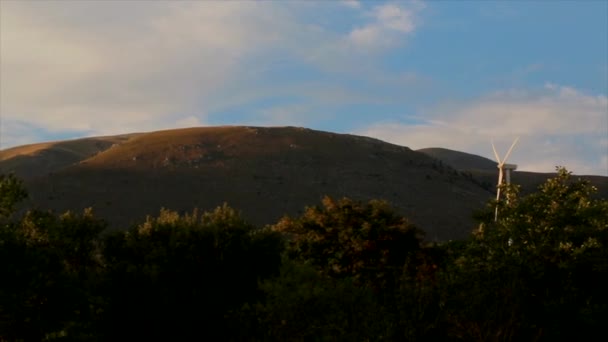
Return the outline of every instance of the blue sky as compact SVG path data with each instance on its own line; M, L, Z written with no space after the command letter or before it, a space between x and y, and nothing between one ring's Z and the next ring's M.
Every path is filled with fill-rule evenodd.
M559 164L579 174L608 175L608 2L604 1L361 1L98 1L0 1L0 86L1 148L50 140L194 126L223 125L303 126L328 131L366 135L412 148L443 147L493 157L490 141L495 141L499 150L506 150L516 135L521 138L509 161L518 164L521 170L550 172Z

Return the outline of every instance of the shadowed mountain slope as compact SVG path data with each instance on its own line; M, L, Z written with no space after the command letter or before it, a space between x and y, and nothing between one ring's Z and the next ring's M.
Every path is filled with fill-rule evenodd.
M471 175L473 179L485 188L492 191L496 186L498 173L497 166L497 162L483 157L458 151L451 150L443 148L425 148L417 151L439 160L447 166L457 170L462 173ZM534 191L549 178L554 177L557 173L540 173L524 171L513 171L511 178L512 183L520 185L522 194L530 193ZM597 197L608 198L608 177L583 175L577 177L590 181L598 190ZM517 164L517 160L509 160L509 162Z
M493 195L461 173L438 169L435 159L411 149L364 137L289 127L204 127L143 133L129 136L84 139L65 142L75 146L82 142L85 153L72 146L69 151L70 158L62 155L58 162L56 156L59 143L39 149L36 155L27 155L32 159L14 160L22 156L5 157L0 163L1 170L10 170L10 165L20 175L26 175L32 205L61 211L92 206L98 215L108 220L112 228L123 228L156 212L162 207L186 212L195 207L208 210L224 202L242 211L245 218L259 225L273 223L285 214L296 215L307 206L318 204L324 195L365 200L375 198L387 200L426 232L429 240L441 240L465 237L474 226L471 216L473 210L480 208ZM36 172L27 171L30 165L38 165Z
M291 127L236 127L204 127L81 139L24 146L0 151L0 173L13 172L25 179L30 193L30 205L59 211L76 210L91 207L115 229L125 228L144 219L146 215L156 215L161 207L187 212L196 207L207 211L225 202L242 211L245 218L258 225L272 224L285 214L296 215L302 212L305 206L317 205L324 195L362 200L385 199L426 232L429 240L456 239L466 237L475 225L470 215L494 195L497 174L495 162L485 158L452 150L434 148L417 151L371 138ZM524 192L531 191L553 174L545 174L515 171L512 177L513 182L521 185ZM608 177L584 176L600 189L599 196L606 197Z
M103 137L88 138L73 140L43 143L20 146L0 151L0 173L14 172L24 179L36 178L51 173L69 166L91 157L136 135L135 133L130 135L126 135Z
M442 148L426 148L417 150L429 156L448 164L458 170L480 170L495 171L497 170L497 166L496 162L480 156L458 151Z

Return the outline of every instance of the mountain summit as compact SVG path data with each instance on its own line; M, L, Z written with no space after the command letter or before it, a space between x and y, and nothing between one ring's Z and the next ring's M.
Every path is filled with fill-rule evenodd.
M484 185L463 170L453 167L433 156L404 147L361 136L331 133L296 127L252 127L227 126L180 129L106 137L98 137L31 145L0 151L0 172L13 172L26 180L32 205L62 211L93 207L97 215L108 220L111 228L120 229L142 220L147 215L155 215L161 207L187 212L196 207L207 211L225 202L241 211L245 218L258 225L272 224L284 215L298 215L306 206L317 205L323 196L348 197L359 200L384 199L426 232L429 240L456 239L466 237L474 226L471 214L493 196L493 186Z

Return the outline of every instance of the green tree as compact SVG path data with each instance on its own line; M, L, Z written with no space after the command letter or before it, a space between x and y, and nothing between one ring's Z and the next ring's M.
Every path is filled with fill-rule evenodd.
M227 318L246 302L257 300L258 292L258 281L278 272L281 251L284 243L277 233L257 228L243 220L235 210L225 205L210 212L200 214L197 210L185 215L163 209L158 217L150 217L142 224L126 232L119 232L106 236L104 243L104 258L107 271L103 293L106 300L101 330L105 333L104 338L112 339L125 337L136 339L198 339L214 336L230 336L233 332L227 329Z
M454 301L451 308L462 308L452 312L455 334L464 338L481 340L552 339L579 339L592 336L602 328L601 323L608 318L608 297L605 290L608 285L608 221L608 200L593 198L595 190L587 181L576 179L565 168L559 168L556 177L549 179L534 193L521 197L516 186L504 186L505 198L498 203L499 213L496 223L491 215L485 215L471 242L457 261L452 272L450 300ZM487 209L489 214L496 203Z
M0 317L0 337L12 340L38 341L61 336L73 337L86 332L94 314L91 310L93 303L90 289L99 264L97 245L98 234L106 227L103 222L95 219L89 209L82 215L67 213L59 216L49 212L29 211L23 217L5 225L0 231Z
M374 294L369 288L358 286L349 278L334 278L321 274L311 266L285 259L279 276L261 282L261 289L265 295L261 301L247 305L241 309L235 321L234 329L242 333L237 340L260 341L359 341L372 340L376 341L391 340L389 334L392 321L388 317L389 313L378 303Z
M4 175L6 174L0 174L0 220L8 218L14 211L16 205L21 201L27 198L28 195L22 181L20 180L12 174Z
M326 196L322 201L322 206L308 207L300 217L294 218L286 217L279 221L273 228L277 231L287 234L289 242L288 253L295 259L311 264L323 273L335 277L351 277L360 284L367 284L377 289L391 286L401 275L407 260L419 252L422 232L404 218L396 213L387 202L375 200L364 203L345 198L337 201Z
M408 340L441 338L441 330L438 326L439 297L434 281L438 260L443 252L439 248L422 246L422 232L400 215L385 201L374 200L361 202L346 198L335 200L325 196L321 206L307 208L301 216L295 218L285 217L272 228L287 235L288 245L287 254L291 259L284 267L281 277L266 282L263 287L267 292L267 300L260 315L266 319L275 340L280 340L288 336L297 336L296 340L305 340L314 336L320 340Z

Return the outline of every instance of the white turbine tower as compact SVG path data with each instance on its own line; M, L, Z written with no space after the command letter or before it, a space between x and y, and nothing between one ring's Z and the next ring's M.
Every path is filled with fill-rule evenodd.
M497 195L496 200L499 201L500 197L501 186L503 182L503 176L506 175L506 184L510 184L510 176L512 170L516 170L517 166L516 164L506 164L506 162L516 144L517 144L519 137L517 137L513 142L511 146L503 159L501 160L497 152L493 142L492 141L492 146L495 157L498 163L497 167L498 167L499 171L497 189ZM497 220L498 214L498 203L495 212L495 221Z

